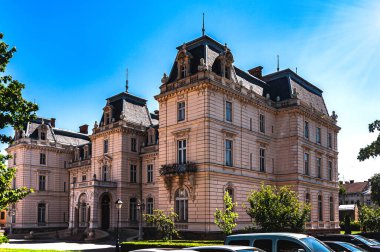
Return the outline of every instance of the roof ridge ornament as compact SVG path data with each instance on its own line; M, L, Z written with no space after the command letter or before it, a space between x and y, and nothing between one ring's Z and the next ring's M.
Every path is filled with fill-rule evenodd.
M128 93L129 84L128 75L128 68L126 68L126 93Z

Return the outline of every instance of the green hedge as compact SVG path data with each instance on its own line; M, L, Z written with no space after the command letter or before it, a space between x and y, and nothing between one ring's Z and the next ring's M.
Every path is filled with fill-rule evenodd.
M7 237L5 236L0 236L0 244L5 243L9 243L9 241Z
M206 241L200 240L174 240L170 241L154 240L147 240L143 241L139 241L123 242L121 243L121 247L122 251L130 251L139 249L152 248L182 248L186 247L203 246L218 245L222 245L224 241L218 240L204 240Z
M351 221L350 224L351 230L354 231L360 231L360 223L357 221ZM345 230L345 224L342 220L342 222L340 222L340 226L341 230Z

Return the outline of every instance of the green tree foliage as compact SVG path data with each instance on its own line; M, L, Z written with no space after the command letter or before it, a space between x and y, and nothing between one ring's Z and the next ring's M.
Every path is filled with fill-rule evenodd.
M24 89L25 85L15 80L9 75L4 75L7 65L10 61L16 51L15 47L9 49L9 45L3 42L3 34L0 32L0 130L8 127L12 127L17 130L21 130L27 122L35 118L35 112L39 107L34 103L26 101L22 96L22 90ZM7 167L5 163L11 156L5 156L0 154L0 209L6 208L8 205L16 202L29 194L32 190L22 187L15 189L11 189L11 182L15 175L15 169ZM12 143L12 137L5 134L0 134L0 143Z
M371 197L372 201L379 205L380 205L380 173L375 173L371 178Z
M310 211L310 205L302 202L298 200L297 193L291 190L289 186L278 187L262 184L260 190L256 191L252 191L248 198L249 206L246 210L248 214L259 227L262 231L269 232L273 232L275 231L280 232L284 231L299 232L303 231L305 224L309 217Z
M339 183L339 196L343 196L346 195L346 191L343 185L343 183Z
M178 217L178 215L171 209L167 216L163 210L155 209L152 214L144 214L144 218L147 223L151 223L154 224L157 229L157 230L161 232L163 236L163 240L167 241L173 239L173 237L179 237L178 231L176 229L175 225L175 221Z
M364 232L380 232L380 208L378 207L374 207L363 205L359 210L359 220L361 227Z
M375 141L365 147L360 149L357 159L360 161L363 161L370 158L371 157L375 157L379 155L380 155L380 133ZM369 124L369 132L373 133L375 130L380 131L380 120L375 120L373 123Z
M223 233L227 235L232 233L233 229L237 226L236 221L238 217L238 213L234 212L234 208L237 207L237 203L232 202L232 198L229 194L227 190L224 195L224 202L225 208L224 210L220 210L216 207L216 212L214 214L214 223L221 229Z

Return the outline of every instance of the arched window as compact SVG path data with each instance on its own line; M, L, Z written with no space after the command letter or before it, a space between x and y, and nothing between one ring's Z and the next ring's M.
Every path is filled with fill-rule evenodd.
M102 170L102 180L104 181L108 181L110 180L109 171L109 167L107 165L103 165Z
M335 213L334 215L334 206L333 197L330 197L330 221L334 221L335 218L334 217Z
M87 210L86 203L81 203L80 206L80 226L83 227L86 225L86 212Z
M154 205L153 198L147 198L146 203L146 214L153 214Z
M187 191L183 188L181 188L177 190L175 194L175 212L177 213L179 222L187 222L188 220L188 195Z
M318 195L318 219L319 221L323 221L323 209L322 196L320 195Z
M43 203L39 203L38 206L38 224L40 225L44 225L46 222L46 205Z

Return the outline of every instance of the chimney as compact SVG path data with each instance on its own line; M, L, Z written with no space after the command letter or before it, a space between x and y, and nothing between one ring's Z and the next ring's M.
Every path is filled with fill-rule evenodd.
M262 71L263 67L262 66L259 66L255 67L247 71L250 73L250 74L260 79L262 79Z
M354 183L354 180L350 180L350 184Z
M86 124L79 126L79 132L83 134L88 134L88 125Z
M50 121L51 127L55 128L55 126L56 118L51 118Z

